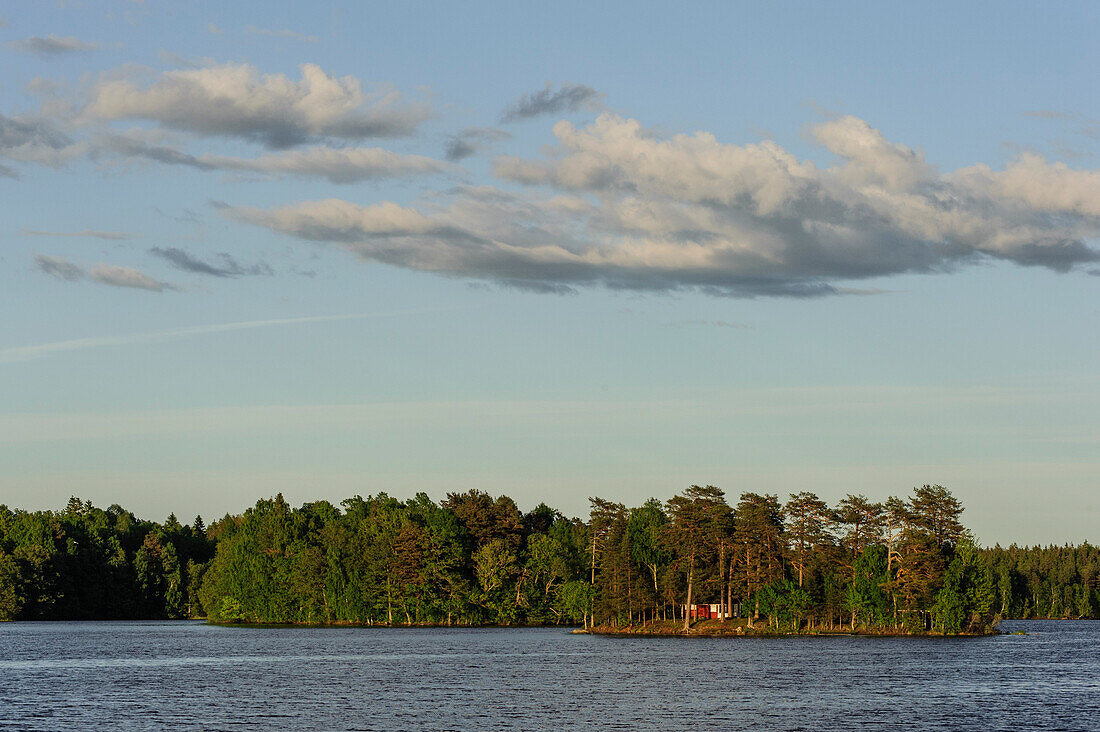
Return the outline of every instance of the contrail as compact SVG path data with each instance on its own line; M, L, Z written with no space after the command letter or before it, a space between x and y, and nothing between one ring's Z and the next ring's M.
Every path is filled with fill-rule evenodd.
M93 348L141 343L160 342L209 334L275 326L333 321L378 318L449 311L455 308L426 308L384 312L342 314L247 321L204 325L116 336L92 337L0 349L0 363L7 363L44 357L56 353Z

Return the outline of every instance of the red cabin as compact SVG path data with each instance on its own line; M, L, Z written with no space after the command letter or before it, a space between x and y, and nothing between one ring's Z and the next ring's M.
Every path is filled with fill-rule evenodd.
M725 617L729 617L729 613L723 613L721 604L692 604L690 614L692 619L720 619Z

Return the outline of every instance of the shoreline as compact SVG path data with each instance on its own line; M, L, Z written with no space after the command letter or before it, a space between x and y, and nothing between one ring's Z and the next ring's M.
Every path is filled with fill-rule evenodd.
M325 623L288 623L232 622L205 620L205 624L220 627L250 629L382 629L391 630L464 629L502 630L513 629L538 629L555 630L581 635L639 638L771 638L806 637L870 637L977 638L1008 634L993 627L989 632L946 634L934 631L912 632L899 630L859 628L855 630L838 629L806 629L798 631L787 631L761 627L755 628L746 624L728 625L719 621L698 621L687 631L683 630L679 621L661 621L644 625L622 626L603 625L585 629L574 625L543 625L523 624L509 625L487 624L374 624L351 622Z
M606 636L641 638L650 637L714 638L777 638L800 637L870 637L975 638L995 636L1005 634L995 626L987 632L946 634L934 631L917 632L887 629L858 628L854 630L830 629L777 630L772 628L756 628L746 623L730 625L720 621L697 621L685 632L681 622L661 621L639 626L600 626L572 631L576 633Z
M307 629L313 628L322 629L378 629L401 630L446 629L553 629L572 632L583 631L578 625L563 625L527 624L504 625L488 623L484 624L458 624L432 623L395 624L352 622L316 623L275 623L240 621L216 621L196 617L194 620L203 621L207 625L232 628Z

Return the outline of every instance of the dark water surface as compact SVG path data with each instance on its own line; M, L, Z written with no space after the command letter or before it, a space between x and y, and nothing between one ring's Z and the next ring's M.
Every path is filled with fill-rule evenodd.
M1100 730L1100 621L1006 622L1002 629L1029 633L976 639L859 638L705 639L604 638L550 629L245 629L208 626L194 622L0 623L0 729L38 730L153 729L432 730L530 729L761 730L906 729L964 730Z

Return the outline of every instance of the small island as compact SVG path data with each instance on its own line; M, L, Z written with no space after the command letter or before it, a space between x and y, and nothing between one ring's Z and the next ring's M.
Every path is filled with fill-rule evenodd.
M65 510L29 512L0 506L0 619L103 619L204 618L222 624L313 626L562 626L600 634L756 637L768 635L990 635L1003 618L1097 618L1100 554L1094 546L980 548L960 521L963 505L943 486L923 485L909 496L878 502L853 494L830 506L810 491L793 494L783 503L774 495L743 493L733 506L716 486L692 486L667 501L651 499L636 508L594 497L588 519L568 518L544 503L522 513L511 498L471 490L436 503L423 493L403 502L384 493L346 499L338 506L322 500L293 508L279 495L207 525L200 517L184 526L172 515L162 524L141 520L116 504L103 510L73 497Z

